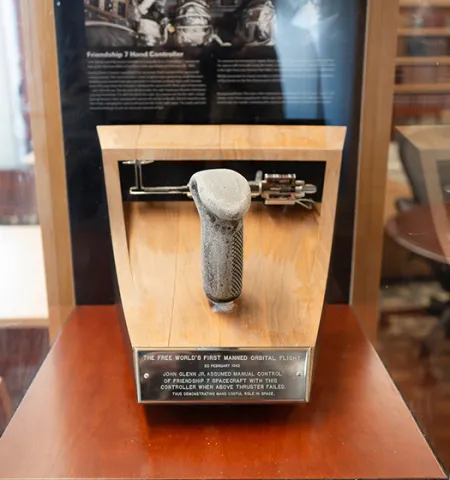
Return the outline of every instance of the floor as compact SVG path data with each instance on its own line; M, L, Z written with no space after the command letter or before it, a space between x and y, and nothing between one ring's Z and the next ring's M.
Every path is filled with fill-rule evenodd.
M447 470L450 470L450 339L445 338L436 316L410 313L406 315L390 315L385 322L381 324L378 339L378 351L393 379L426 435L428 440ZM406 307L426 307L431 295L446 300L447 295L436 282L413 282L406 284L384 286L381 295L381 311ZM429 355L424 354L424 344L429 348Z
M37 372L49 349L48 328L27 328L19 327L17 328L0 328L0 375L5 381L7 392L11 400L13 411L17 408ZM0 437L2 433L1 427L5 422L0 422Z

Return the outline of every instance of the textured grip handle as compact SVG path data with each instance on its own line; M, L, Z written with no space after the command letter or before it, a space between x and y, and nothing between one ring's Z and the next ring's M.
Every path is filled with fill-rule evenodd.
M240 296L242 289L243 265L243 220L225 221L215 218L207 213L201 214L202 266L203 286L206 296L215 303L227 303L235 300Z
M203 288L208 299L215 303L227 303L236 300L242 292L243 264L243 218L250 205L250 188L247 181L240 175L234 171L221 169L199 172L192 177L189 187L198 210L201 223L201 243Z

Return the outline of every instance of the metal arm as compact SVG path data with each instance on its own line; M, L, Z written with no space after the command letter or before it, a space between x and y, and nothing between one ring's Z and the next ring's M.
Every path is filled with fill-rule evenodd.
M295 174L265 174L263 178L263 172L258 171L254 180L249 182L252 198L262 197L266 205L293 205L298 204L308 209L312 208L314 201L306 196L315 194L317 191L317 187L302 180L297 180ZM135 185L129 189L130 195L185 195L189 198L192 198L188 185L176 186L147 187L143 185L142 165L153 162L137 160L123 163L134 165L135 177Z

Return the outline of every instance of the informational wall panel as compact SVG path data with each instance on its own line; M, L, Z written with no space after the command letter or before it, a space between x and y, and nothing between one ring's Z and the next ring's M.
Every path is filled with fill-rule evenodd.
M293 124L346 125L348 132L343 167L330 281L329 300L348 301L355 197L366 1L359 0L57 0L55 4L57 23L62 101L77 303L107 303L115 300L114 275L99 146L95 130L96 125L125 124ZM182 166L161 172L154 181L165 184L185 183L188 174ZM250 161L242 173L250 179L254 177L255 170ZM198 165L199 169L207 167L204 162Z

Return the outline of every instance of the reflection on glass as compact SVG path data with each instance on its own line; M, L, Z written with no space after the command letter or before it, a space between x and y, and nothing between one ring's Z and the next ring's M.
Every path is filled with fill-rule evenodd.
M306 119L320 121L332 125L344 125L349 123L352 110L352 93L355 89L354 68L357 42L356 38L357 30L356 25L358 10L356 3L352 1L308 0L287 0L283 2L277 2L277 35L276 50L280 64L281 82L283 91L285 116L289 119Z
M450 150L450 110L450 2L423 2L401 1L393 122L393 133L389 161L386 201L384 259L381 283L381 319L379 335L379 350L399 387L446 467L450 468L450 438L447 433L450 427Z
M0 80L0 296L0 436L23 396L48 348L48 310L42 244L37 212L33 152L25 77L25 69L22 52L18 4L15 0L1 0L0 5Z

